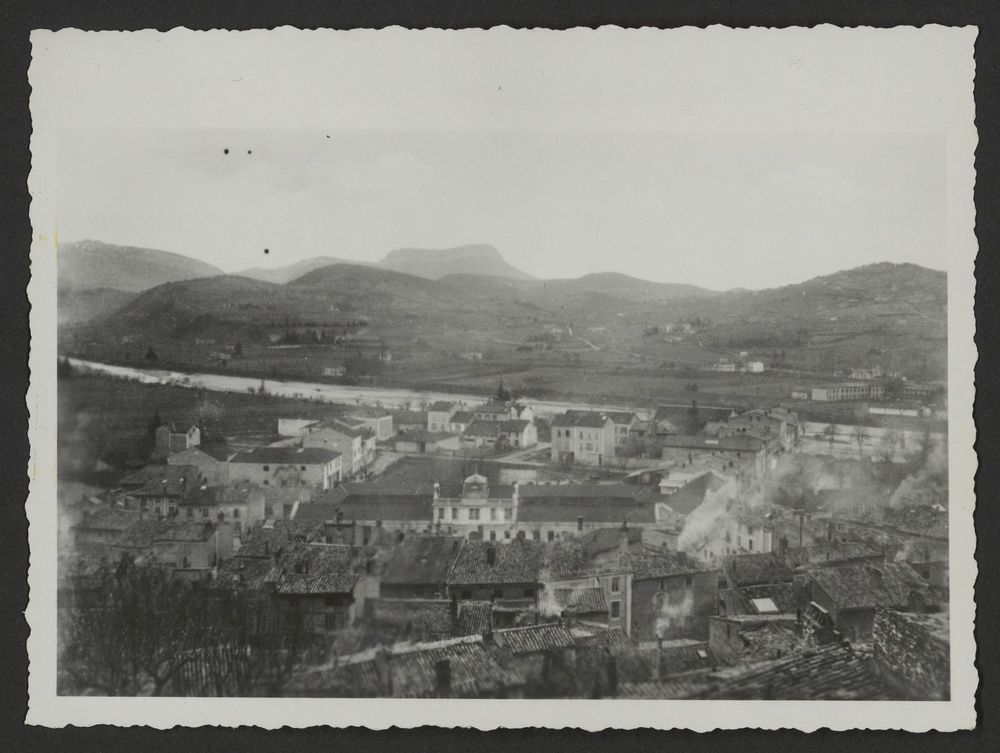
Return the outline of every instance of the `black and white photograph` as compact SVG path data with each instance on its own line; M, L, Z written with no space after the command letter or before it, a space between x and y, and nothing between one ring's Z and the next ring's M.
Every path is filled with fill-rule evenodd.
M974 723L973 342L973 28L437 31L37 32L32 36L32 281L29 718L41 724L137 724L615 726L961 729Z

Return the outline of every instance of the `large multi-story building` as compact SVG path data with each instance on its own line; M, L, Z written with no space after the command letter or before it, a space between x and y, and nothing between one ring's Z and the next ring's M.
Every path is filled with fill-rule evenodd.
M615 456L616 438L616 423L608 414L601 412L591 412L573 411L555 417L552 422L551 431L551 458L553 462L599 466L612 462Z
M328 489L342 477L341 454L332 450L315 447L293 447L270 446L255 448L237 453L229 461L229 478L232 483L247 482L264 486L307 486L319 489Z
M866 382L846 382L837 384L831 384L811 388L810 399L814 401L825 401L829 402L863 400L881 400L884 396L884 388L882 384Z

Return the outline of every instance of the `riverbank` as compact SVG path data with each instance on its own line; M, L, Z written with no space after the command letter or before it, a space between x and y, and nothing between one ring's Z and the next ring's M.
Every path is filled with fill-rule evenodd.
M157 384L216 392L248 394L262 391L266 394L296 399L364 406L400 409L410 409L441 400L459 401L472 405L486 401L489 395L440 391L427 391L403 388L358 386L296 381L285 381L228 374L206 373L188 373L170 370L146 369L90 361L71 357L67 360L75 370L107 375L146 384ZM529 395L523 395L522 400L532 406L537 415L552 415L571 410L632 410L642 418L648 418L648 410L640 407L602 403L536 399Z

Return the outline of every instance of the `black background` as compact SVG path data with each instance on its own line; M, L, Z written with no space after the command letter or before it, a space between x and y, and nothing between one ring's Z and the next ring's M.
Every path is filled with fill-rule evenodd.
M1000 531L997 485L996 389L998 364L991 347L997 342L998 322L996 246L1000 207L998 148L1000 53L1000 3L978 2L739 2L468 2L231 2L15 2L0 0L0 209L0 307L4 324L0 337L0 438L0 631L0 751L105 751L226 750L267 751L308 750L433 751L555 750L580 752L644 749L771 751L786 749L895 751L1000 750L997 692L997 536ZM345 28L386 26L463 28L495 26L562 28L614 24L627 27L730 26L811 26L822 24L883 27L933 24L978 26L976 100L978 137L976 198L978 243L976 319L978 352L975 414L981 467L977 476L978 606L976 633L981 684L977 697L978 727L972 732L912 734L888 732L817 733L740 731L701 735L689 732L617 731L602 732L528 730L487 733L430 729L372 732L356 729L261 730L205 728L168 730L101 727L54 730L23 726L27 705L26 605L27 525L23 505L27 492L27 390L29 202L26 182L30 167L27 69L30 62L29 31L34 28L129 29L212 28L245 29L281 26Z

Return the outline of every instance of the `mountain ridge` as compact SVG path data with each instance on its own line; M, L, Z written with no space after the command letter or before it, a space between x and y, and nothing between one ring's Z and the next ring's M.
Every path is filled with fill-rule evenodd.
M63 290L107 289L128 292L139 292L165 283L223 274L222 270L215 266L178 253L142 247L124 246L92 240L61 243L58 249L58 286Z

